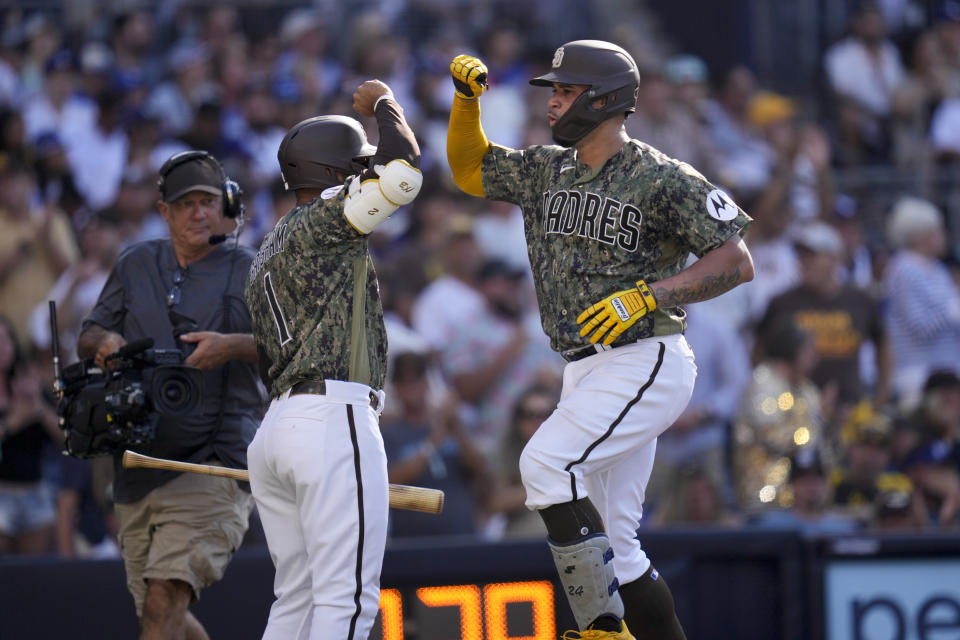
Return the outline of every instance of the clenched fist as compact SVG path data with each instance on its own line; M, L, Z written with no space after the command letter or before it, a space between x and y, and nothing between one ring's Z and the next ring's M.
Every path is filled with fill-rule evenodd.
M388 85L379 80L374 79L363 82L356 90L353 95L353 107L359 114L372 117L374 113L373 109L378 99L383 96L393 97L392 92Z
M480 59L469 55L459 55L453 59L450 65L450 69L457 96L467 99L473 99L478 97L487 89L487 69Z

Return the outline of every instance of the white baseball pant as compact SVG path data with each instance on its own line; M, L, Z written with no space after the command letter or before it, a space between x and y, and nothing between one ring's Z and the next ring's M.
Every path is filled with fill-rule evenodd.
M386 457L378 423L379 414L370 405L370 388L363 384L326 380L326 395L289 395L289 391L273 400L248 451L250 482L276 572L274 584L275 597L263 638L269 640L367 639L378 611L381 568L387 533L388 485ZM383 393L378 391L380 408L383 404Z
M614 555L614 568L621 585L636 580L649 568L650 562L635 535L642 515L646 487L653 467L657 439L680 415L689 401L697 374L693 353L682 334L645 339L568 363L564 370L561 398L555 411L540 427L525 447L520 459L520 470L527 496L526 507L536 509L590 497L603 519Z

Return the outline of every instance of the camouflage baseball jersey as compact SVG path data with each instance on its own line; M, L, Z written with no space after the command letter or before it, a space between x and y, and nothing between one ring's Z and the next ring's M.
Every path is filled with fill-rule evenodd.
M594 170L578 162L575 149L556 146L535 146L520 151L493 146L483 159L482 177L486 198L513 202L522 208L529 256L534 274L542 324L554 349L561 352L590 344L586 337L580 337L576 318L584 310L614 292L635 287L638 278L655 283L681 271L690 252L699 257L745 230L751 219L723 192L717 189L690 166L669 157L642 142L631 140L602 166ZM657 308L654 313L641 318L614 343L625 344L641 338L684 332L686 316L681 308Z
M245 293L260 358L266 360L266 380L271 397L277 397L296 382L311 379L329 379L359 382L380 390L384 383L387 343L377 279L367 248L367 237L358 233L343 216L344 198L348 190L345 186L328 189L319 197L290 211L265 238L250 268ZM369 373L351 381L349 371L354 279L354 266L360 258L367 264L364 329Z

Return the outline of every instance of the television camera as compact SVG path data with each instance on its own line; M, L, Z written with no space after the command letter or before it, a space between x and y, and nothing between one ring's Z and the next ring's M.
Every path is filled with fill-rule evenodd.
M71 456L85 458L112 454L130 446L150 443L156 436L156 427L161 416L187 416L197 411L202 395L202 373L199 369L182 364L189 354L185 349L153 349L153 338L145 338L128 343L106 358L104 368L97 366L89 358L66 367L61 372L55 303L50 301L51 336L55 379L54 388L58 400L57 411L60 427L64 430L66 452ZM176 321L174 335L178 345L182 345L179 336L197 327L189 318L174 313Z

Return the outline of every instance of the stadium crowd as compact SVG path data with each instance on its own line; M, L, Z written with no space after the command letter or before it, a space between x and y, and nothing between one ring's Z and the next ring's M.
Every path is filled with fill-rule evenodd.
M517 464L522 446L556 404L563 364L540 330L519 210L465 196L451 182L444 153L451 91L447 64L459 52L481 55L491 71L482 122L489 139L511 147L551 143L540 91L528 85L566 36L614 39L630 49L642 69L637 112L626 120L628 133L693 166L732 196L754 220L745 238L756 263L755 281L688 309L688 335L700 372L689 408L661 439L643 527L798 527L812 535L870 530L918 530L960 526L960 248L947 240L960 222L960 2L860 4L849 13L849 29L822 52L824 86L816 95L786 96L762 87L746 65L721 70L642 33L645 15L632 13L612 30L584 3L567 2L566 32L557 28L554 4L412 2L279 4L267 11L221 4L153 3L112 13L98 3L65 3L57 11L4 8L0 33L0 553L115 556L108 459L80 460L60 455L63 440L54 409L47 300L57 301L63 365L76 360L77 334L121 250L166 231L157 211L156 170L178 150L204 149L214 154L245 192L246 224L239 241L255 246L294 201L280 179L276 149L289 126L316 113L351 113L349 95L363 78L381 77L395 90L423 150L424 186L419 198L377 229L371 241L387 313L390 364L383 428L391 482L440 488L448 493L442 516L393 511L391 536L470 535L489 539L545 535L540 519L526 510ZM885 189L880 200L860 178L878 167L910 189ZM915 10L899 21L886 9L895 5ZM953 200L934 187L951 175Z

